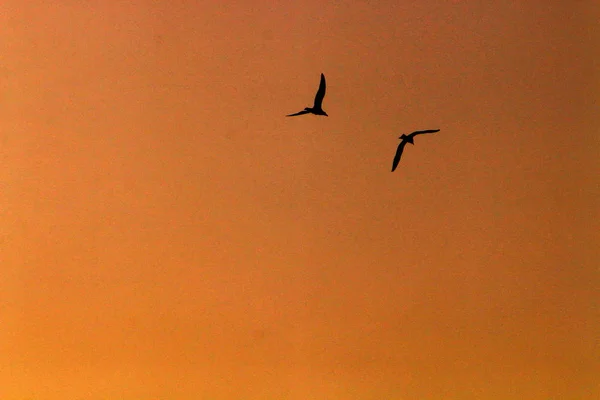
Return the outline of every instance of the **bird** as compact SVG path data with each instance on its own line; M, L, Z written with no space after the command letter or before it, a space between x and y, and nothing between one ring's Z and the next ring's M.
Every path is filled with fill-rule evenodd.
M323 73L321 73L320 83L319 88L315 96L314 103L313 107L307 107L303 110L299 112L293 114L285 115L288 117L301 115L309 113L317 115L328 116L328 114L322 109L322 105L323 99L325 95L326 89L326 84L325 77Z
M434 130L428 130L416 131L408 135L403 134L398 138L402 140L398 146L394 159L393 158L392 173L396 169L399 162L406 143L414 144L413 138L417 135L422 134L432 133L439 132L441 129L436 129Z

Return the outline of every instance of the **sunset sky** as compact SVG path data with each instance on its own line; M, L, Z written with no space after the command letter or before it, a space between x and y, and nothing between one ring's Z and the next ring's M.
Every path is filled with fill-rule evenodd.
M374 400L597 400L600 394L600 2L591 0L337 1L4 1L0 6L0 400L303 400L307 399ZM284 117L312 104L321 72L327 77L326 116ZM400 134L438 127L441 132L415 137L415 145L407 145L397 171L389 172Z

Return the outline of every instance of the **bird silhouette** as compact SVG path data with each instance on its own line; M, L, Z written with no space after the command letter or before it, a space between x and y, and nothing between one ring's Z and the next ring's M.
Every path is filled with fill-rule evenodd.
M432 133L439 132L440 128L435 130L428 130L416 131L408 135L403 134L398 138L402 140L398 146L393 162L392 169L392 173L396 169L399 162L404 149L406 143L414 144L413 138L417 135L422 134Z
M289 117L301 115L311 113L311 114L327 116L329 115L322 109L322 102L325 95L326 89L326 83L325 78L323 73L321 73L320 83L319 88L315 96L314 103L313 107L307 107L303 110L299 112L293 114L285 115Z

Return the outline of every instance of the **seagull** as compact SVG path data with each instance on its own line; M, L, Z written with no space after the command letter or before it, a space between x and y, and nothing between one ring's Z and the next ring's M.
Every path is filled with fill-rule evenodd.
M301 111L296 113L287 115L288 117L292 116L296 116L305 114L310 113L317 115L329 116L322 108L322 102L325 95L326 89L326 83L325 78L323 73L321 73L320 84L314 100L314 104L312 108L308 107Z
M416 131L408 135L403 134L398 138L402 140L398 146L393 162L392 168L392 172L395 170L399 162L406 143L414 144L413 138L417 135L422 134L432 133L439 132L440 128L435 130L428 130Z

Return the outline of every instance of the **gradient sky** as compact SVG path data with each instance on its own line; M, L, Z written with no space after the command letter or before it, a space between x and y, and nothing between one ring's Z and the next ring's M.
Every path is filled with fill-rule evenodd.
M578 400L600 398L600 232L599 3L595 1L262 1L226 3L221 1L6 1L0 3L0 396L1 400L128 399L192 400L267 399L477 399ZM312 104L321 71L327 76L328 90L323 106L330 117L284 117ZM389 171L400 133L436 128L441 132L417 137L394 174Z

